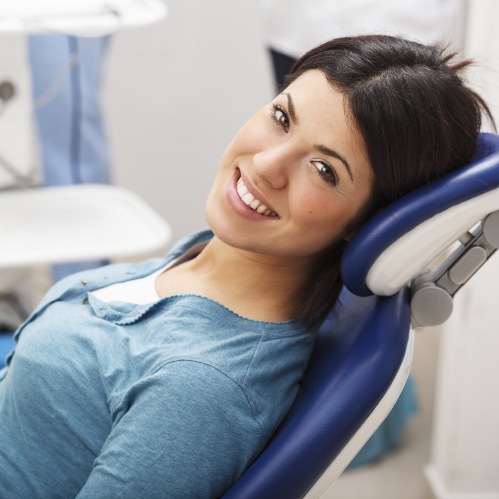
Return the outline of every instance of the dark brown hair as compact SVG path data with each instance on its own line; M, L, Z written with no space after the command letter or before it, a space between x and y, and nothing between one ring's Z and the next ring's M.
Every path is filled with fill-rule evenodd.
M373 189L369 200L360 214L351 221L348 230L353 230L378 210L412 190L470 162L477 146L477 137L481 127L481 113L483 109L494 122L485 102L474 91L467 87L458 73L469 65L469 61L453 62L456 54L446 54L442 48L424 45L395 37L381 35L336 38L311 50L295 63L285 81L284 88L305 72L314 69L322 71L333 87L343 93L346 98L347 113L352 123L352 130L358 131L367 153L374 175ZM322 252L317 261L316 269L302 294L304 298L298 318L312 325L317 325L326 317L336 300L342 285L339 273L339 263L346 243L340 243Z

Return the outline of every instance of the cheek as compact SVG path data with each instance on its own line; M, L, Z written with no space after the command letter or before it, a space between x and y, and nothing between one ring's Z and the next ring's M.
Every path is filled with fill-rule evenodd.
M313 196L305 195L299 198L295 198L295 207L303 207L295 210L293 217L300 229L306 232L308 236L315 246L321 246L326 247L338 238L342 238L350 220L354 217L356 210L352 208L352 203L338 193L334 193L329 192L324 195L317 195Z
M306 193L296 194L291 204L293 212L292 217L301 224L310 227L332 226L335 222L339 222L343 215L345 208L339 203L334 200L334 194L328 193L326 195L314 193Z

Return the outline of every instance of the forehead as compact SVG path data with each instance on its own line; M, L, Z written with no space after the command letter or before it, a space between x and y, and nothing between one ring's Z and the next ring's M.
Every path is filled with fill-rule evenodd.
M298 113L302 120L306 120L311 114L310 118L316 120L320 119L324 125L329 124L336 127L340 126L349 127L348 131L349 135L358 135L359 133L352 118L351 112L348 100L344 93L335 87L320 70L309 70L302 74L285 89L282 93L290 95Z
M316 69L306 71L300 75L286 87L285 91L292 89L296 91L302 91L306 94L317 97L322 97L329 92L341 93L326 77L323 71ZM319 91L321 95L317 95L315 91Z

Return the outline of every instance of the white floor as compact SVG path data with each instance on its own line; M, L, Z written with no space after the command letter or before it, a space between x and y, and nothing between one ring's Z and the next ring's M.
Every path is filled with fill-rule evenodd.
M335 499L435 499L424 476L424 467L429 462L435 379L440 336L437 327L416 330L415 350L412 371L412 375L415 381L420 407L419 413L414 417L409 426L402 445L396 450L372 465L346 472L336 481L328 498Z

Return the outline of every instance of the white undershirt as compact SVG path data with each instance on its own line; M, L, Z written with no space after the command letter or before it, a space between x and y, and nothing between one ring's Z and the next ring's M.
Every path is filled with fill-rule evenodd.
M160 299L155 286L156 277L172 265L174 262L171 263L154 272L151 274L138 279L113 284L96 290L92 292L100 301L107 302L118 301L143 305L144 304L153 303Z
M207 242L202 242L194 246L188 250L182 255L151 274L140 278L113 284L93 291L92 294L100 300L107 303L114 301L118 301L142 305L157 302L160 298L155 287L156 278L162 273L170 268L193 258L206 246Z

